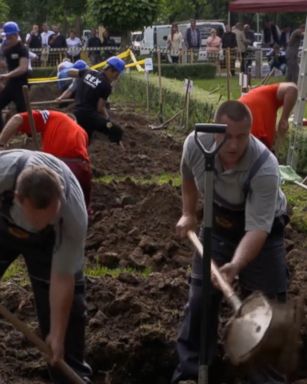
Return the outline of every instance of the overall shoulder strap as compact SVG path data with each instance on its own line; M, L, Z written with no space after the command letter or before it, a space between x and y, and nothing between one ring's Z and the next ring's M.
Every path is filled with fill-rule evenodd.
M256 174L261 167L265 162L269 156L271 152L268 149L264 149L264 150L257 159L252 165L245 181L244 180L243 189L243 190L246 197L248 193L250 188L250 184L252 179Z

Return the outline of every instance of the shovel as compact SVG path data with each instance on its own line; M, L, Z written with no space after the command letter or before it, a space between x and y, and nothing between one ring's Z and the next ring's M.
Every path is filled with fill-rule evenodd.
M255 292L242 302L231 287L223 277L213 260L211 260L211 272L224 296L235 312L227 325L225 341L225 350L232 364L237 365L248 365L271 364L283 372L289 372L293 370L296 364L300 323L301 323L300 311L298 310L299 304L289 303L285 304L277 303L271 304L264 295L259 292ZM203 247L195 232L188 230L188 236L195 248L202 257L203 254Z
M9 322L19 331L21 332L36 346L46 359L49 363L50 354L50 350L48 345L39 337L34 333L20 320L13 314L9 311L0 303L0 314ZM55 366L69 379L70 383L75 384L85 384L84 380L82 380L68 364L62 359L57 362Z

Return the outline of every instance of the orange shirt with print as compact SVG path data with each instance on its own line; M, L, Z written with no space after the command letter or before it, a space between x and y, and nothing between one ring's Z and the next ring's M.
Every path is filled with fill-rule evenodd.
M277 95L279 84L274 84L272 85L266 85L258 87L252 90L239 98L239 101L248 106L251 111L253 117L253 121L251 133L265 144L269 148L271 149L274 143L276 134L276 129L277 111L283 105L283 100L278 100Z
M85 130L81 127L73 120L68 116L62 112L45 110L34 110L33 115L36 131L41 134L41 151L48 153L60 158L77 158L89 161L89 157L87 148L88 144L88 136ZM22 124L19 129L20 132L27 134L31 134L28 113L24 112L19 114L23 120Z

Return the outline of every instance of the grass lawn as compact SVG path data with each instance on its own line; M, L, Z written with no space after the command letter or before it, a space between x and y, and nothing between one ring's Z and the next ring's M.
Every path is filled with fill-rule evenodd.
M209 92L215 93L213 92L219 93L227 97L227 77L217 77L213 79L200 79L194 80L194 84L203 89ZM231 99L238 99L240 96L239 76L234 77L230 78L230 91ZM281 82L285 79L282 77L272 77L267 83L274 83ZM256 86L261 84L261 79L252 79L252 86Z

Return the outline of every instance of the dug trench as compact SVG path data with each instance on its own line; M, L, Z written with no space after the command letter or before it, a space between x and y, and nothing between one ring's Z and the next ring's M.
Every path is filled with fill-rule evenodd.
M148 128L149 119L135 112L132 107L124 108L117 107L116 120L123 125L125 132L125 151L98 135L90 146L95 178L92 202L94 214L89 227L86 249L88 319L86 340L87 348L87 359L94 369L93 384L148 384L168 384L176 362L175 341L188 291L188 279L192 248L187 241L181 241L176 238L174 229L181 212L180 188L176 183L179 166L183 136L179 138L166 131L153 131ZM0 383L30 384L48 383L46 365L39 352L25 338L4 320L0 318ZM37 328L30 285L24 275L18 274L1 283L0 302L34 329ZM289 225L287 232L288 259L290 278L289 296L296 297L305 293L307 281L307 255L303 248L304 234L297 232ZM307 384L307 371L304 363L307 359L307 324L303 321L301 332L300 362L291 382ZM230 383L235 375L221 354L219 361L220 382ZM222 325L231 312L226 307L222 316ZM159 185L155 180L162 179L161 175L166 175L166 183ZM307 303L304 299L304 314L306 319Z

